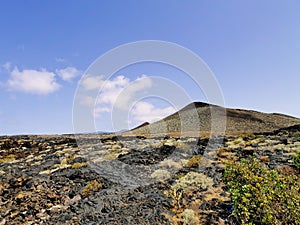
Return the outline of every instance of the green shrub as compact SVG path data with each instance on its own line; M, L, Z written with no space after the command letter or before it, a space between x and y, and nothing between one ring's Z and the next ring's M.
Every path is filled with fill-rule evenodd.
M300 169L300 151L293 159L294 165Z
M228 163L223 175L223 179L229 189L234 207L233 213L241 224L300 224L300 196L299 192L300 190L299 177L292 175L285 175L281 174L276 170L269 170L265 165L260 163L258 159L252 159L249 160L243 159L239 162L230 162Z

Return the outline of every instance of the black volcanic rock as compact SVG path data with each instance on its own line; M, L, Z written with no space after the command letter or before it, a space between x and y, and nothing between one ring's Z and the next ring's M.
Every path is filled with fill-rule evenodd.
M126 154L122 154L118 156L118 160L130 165L147 165L156 164L162 161L173 153L175 149L175 146L172 146L164 145L158 148L145 148L141 150L131 150L130 152Z
M210 137L177 139L164 135L155 137L139 138L132 136L112 136L82 135L81 146L77 146L74 137L70 135L28 136L6 136L0 137L0 224L142 224L174 224L176 220L178 224L184 224L183 212L195 212L194 217L198 219L198 224L231 224L234 218L232 214L233 207L228 189L222 182L222 176L225 166L224 161L233 160L239 161L244 158L256 157L269 168L276 169L281 173L298 176L300 171L293 163L293 158L300 146L300 124L265 133L260 133L248 135L219 137L209 138ZM132 187L127 186L115 179L105 176L95 169L93 162L94 158L107 166L111 162L122 162L128 165L136 165L140 168L147 168L152 165L158 173L167 173L160 166L158 171L154 164L164 164L171 172L167 178L157 179L150 183ZM190 173L202 174L203 183L211 180L212 186L209 190L197 188L190 192L184 192L185 183L178 189L172 189L173 185ZM200 159L197 166L188 167L188 162L194 155L198 155L193 159ZM83 153L91 153L95 158L86 155ZM103 153L109 157L104 160ZM112 167L113 172L119 168ZM177 157L170 157L173 153Z

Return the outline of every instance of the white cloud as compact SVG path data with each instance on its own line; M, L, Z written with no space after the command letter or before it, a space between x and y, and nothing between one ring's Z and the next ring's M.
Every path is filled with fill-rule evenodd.
M95 108L94 112L93 110L94 117L99 118L100 118L102 113L107 113L111 112L111 108L109 107L99 107Z
M36 94L44 94L44 95L57 91L60 87L60 86L56 81L55 77L56 75L52 72L50 72L44 69L40 70L26 70L20 71L19 71L18 67L14 68L10 75L11 76L7 83L9 89L27 93Z
M116 96L116 101L114 106L120 109L127 109L128 106L131 100L135 95L137 93L141 91L143 91L151 87L152 85L152 80L148 77L144 75L141 77L136 79L134 82L130 83L130 85L126 86L118 96Z
M80 96L80 104L82 105L89 106L93 106L95 103L95 98L94 98L90 96Z
M150 103L142 101L138 102L137 102L132 109L131 114L133 118L133 121L132 119L131 123L138 124L145 122L149 122L151 123L163 118L176 112L176 110L172 106L164 108L155 108L155 106Z
M98 97L95 112L96 117L99 117L101 113L106 112L111 112L113 107L123 110L127 109L131 101L137 92L144 90L152 86L152 80L148 77L144 75L142 77L138 78L132 82L127 78L121 75L112 80L103 80L103 78L99 76L97 77L87 77L83 82L84 87L88 90L94 89L98 88L101 91Z
M105 81L102 76L93 76L87 75L82 81L82 86L87 90L95 90L99 89L99 91L102 87Z
M81 73L77 69L73 67L65 67L67 68L63 69L56 70L56 73L65 81L70 81Z
M114 105L117 99L120 95L123 90L130 84L130 80L127 78L123 76L119 76L112 80L103 81L103 86L100 94L97 100L97 103L100 104L107 104L110 106Z
M146 122L153 122L163 118L177 111L172 107L159 108L150 103L143 101L138 102L131 108L131 104L141 97L147 95L153 84L151 77L144 75L132 81L124 76L120 75L111 80L105 80L103 76L87 76L81 81L84 88L89 93L81 98L81 104L93 107L92 113L95 118L100 119L111 119L109 114L113 115L113 110L116 110L115 119L113 120L119 120L118 125L123 121L122 115L130 115L130 119L129 124L134 125ZM97 100L96 100L89 96L90 91L100 91ZM129 113L130 107L131 111Z
M116 102L116 101L125 88L130 84L130 80L127 78L121 75L112 80L103 80L102 77L89 77L87 81L86 79L84 84L86 89L97 89L102 90L101 91L97 99L97 105L95 109L94 114L96 117L101 117L102 112L111 112Z

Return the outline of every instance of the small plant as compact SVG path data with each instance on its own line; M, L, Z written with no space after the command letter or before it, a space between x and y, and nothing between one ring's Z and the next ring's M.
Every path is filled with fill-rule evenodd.
M121 150L122 148L122 146L118 144L113 145L111 146L111 150L109 151L113 152L116 152Z
M173 185L172 185L170 190L166 191L166 196L170 197L173 199L174 205L175 205L179 208L181 208L180 202L181 202L183 194L187 194L196 191L202 191L211 188L213 184L213 180L202 173L190 172L188 174L184 175L180 175L178 181L177 179Z
M219 151L217 152L218 156L221 156L225 154L228 150L229 149L223 147L217 150Z
M234 206L233 214L241 224L300 224L300 206L300 197L299 192L300 190L299 177L292 175L285 175L275 170L271 170L269 169L257 159L253 158L254 159L242 159L241 162L230 162L228 163L223 175L223 180L227 185L231 194L231 198Z
M11 154L7 155L6 157L2 158L0 158L0 163L7 163L11 162L15 160L15 155Z
M182 199L183 191L181 190L172 189L174 190L170 190L166 192L166 196L171 197L173 199L173 203L176 207L181 208L181 207L180 203Z
M71 162L75 159L75 155L71 155L73 156L69 156L61 160L60 166L61 165L67 165L71 163L69 162Z
M83 168L81 167L85 167L89 164L86 162L82 162L84 163L74 163L71 168L74 169Z
M300 151L295 157L294 155L293 161L295 166L300 169Z
M106 154L101 158L105 161L108 161L118 158L118 156L121 154L117 153L109 153L111 154Z
M167 179L171 177L169 172L167 170L159 169L155 171L151 174L151 178L160 180Z
M98 191L103 188L103 184L102 183L97 181L98 180L95 180L91 181L83 188L81 192L83 197L86 197Z
M239 136L245 141L252 140L256 138L256 135L254 134L244 134Z
M198 167L202 159L202 156L198 155L191 157L187 162L185 166L187 168L191 168Z
M242 143L243 140L241 139L237 139L233 141L234 146L235 145L239 145L238 144Z
M210 140L210 136L204 136L200 138L201 141L208 142Z
M183 213L182 214L183 219L182 217L182 219L183 225L196 225L200 224L199 218L197 216L194 210L190 209L185 209Z
M179 191L188 192L192 192L196 190L205 190L211 188L213 184L214 184L212 179L201 173L193 172L189 172L184 176L177 180L172 187L172 190Z
M179 140L175 143L175 147L181 149L186 150L186 151L190 149L190 146L189 146L182 141L180 140Z

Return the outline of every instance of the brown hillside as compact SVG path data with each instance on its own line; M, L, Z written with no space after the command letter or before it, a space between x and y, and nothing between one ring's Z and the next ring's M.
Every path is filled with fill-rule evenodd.
M269 132L285 127L292 126L300 123L300 119L298 118L276 113L265 113L249 110L235 109L225 108L218 106L200 102L196 102L188 105L177 112L159 121L133 129L129 132L125 132L124 134L141 135L165 135L176 136L181 135L188 136L209 135L211 132L212 117L214 120L215 135L222 134L223 127L226 127L226 135L233 135L254 133Z

